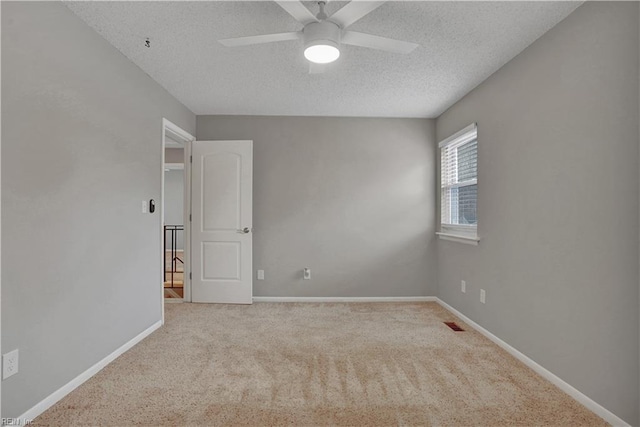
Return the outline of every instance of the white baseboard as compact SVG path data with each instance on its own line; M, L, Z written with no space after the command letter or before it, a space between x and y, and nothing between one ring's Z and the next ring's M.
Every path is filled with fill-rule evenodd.
M541 376L549 381L594 413L602 418L611 425L629 427L629 424L581 392L527 356L505 342L451 306L440 299L436 298L437 302L443 307L458 317L467 324L522 362Z
M436 302L437 298L432 296L400 297L273 297L253 296L253 302L318 302L316 303L325 302Z
M18 419L28 419L33 420L71 392L96 374L114 360L152 333L162 325L162 321L158 321L113 352L63 386L18 417Z

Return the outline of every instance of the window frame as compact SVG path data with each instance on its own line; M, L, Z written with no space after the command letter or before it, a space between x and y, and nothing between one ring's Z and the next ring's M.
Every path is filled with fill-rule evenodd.
M440 169L440 181L439 185L440 197L440 201L439 205L440 211L440 231L436 233L440 239L448 240L477 245L479 238L477 232L477 224L451 224L443 223L442 213L445 200L442 196L442 192L443 188L459 188L466 187L478 184L478 179L469 180L451 185L443 186L442 177L443 165L441 160ZM442 159L443 150L451 145L464 144L475 139L478 144L477 124L473 123L438 143L440 151L440 158ZM476 158L479 153L476 152Z

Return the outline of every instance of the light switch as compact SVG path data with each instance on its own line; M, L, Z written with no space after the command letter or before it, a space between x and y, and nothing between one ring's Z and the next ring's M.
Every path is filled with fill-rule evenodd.
M257 279L260 280L264 280L265 278L264 274L264 270L257 270Z
M148 211L148 202L145 200L143 200L142 203L142 213L147 213Z

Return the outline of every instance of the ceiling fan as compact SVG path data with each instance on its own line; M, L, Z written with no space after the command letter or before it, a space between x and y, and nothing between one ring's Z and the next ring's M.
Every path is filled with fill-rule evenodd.
M352 1L329 17L324 10L326 0L318 1L319 11L315 16L298 0L279 0L275 2L304 26L301 31L231 38L219 40L224 46L233 47L303 39L304 43L304 56L310 63L309 72L313 74L323 72L326 65L338 59L340 55L340 45L345 44L396 53L407 54L414 50L418 44L348 30L345 29L386 2L384 1Z

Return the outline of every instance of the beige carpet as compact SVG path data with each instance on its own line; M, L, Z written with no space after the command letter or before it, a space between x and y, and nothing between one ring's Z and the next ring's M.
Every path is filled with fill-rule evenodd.
M190 426L274 425L313 426L325 425L380 426L392 425L503 426L525 425L552 426L606 425L606 423L479 334L471 330L435 303L386 303L318 304L258 303L251 306L183 304L167 304L166 325L122 356L37 419L34 426L100 425L105 426L145 425ZM441 322L455 320L466 332L454 332Z

